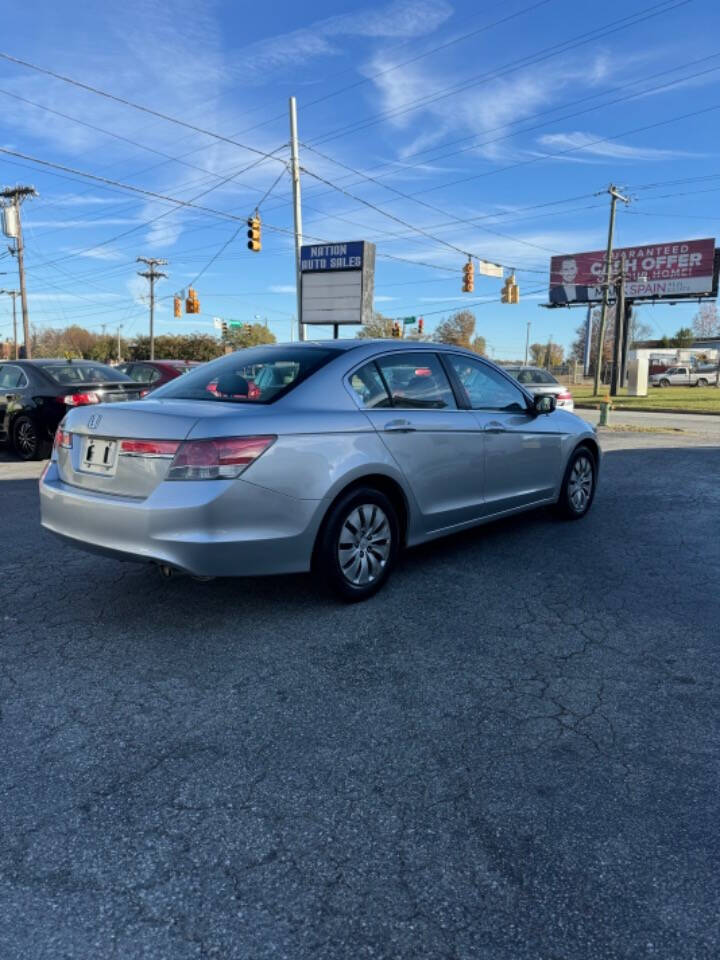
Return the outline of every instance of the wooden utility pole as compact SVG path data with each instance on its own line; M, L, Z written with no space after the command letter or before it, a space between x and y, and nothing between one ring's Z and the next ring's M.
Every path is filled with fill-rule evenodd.
M608 300L611 281L614 232L617 200L629 205L630 199L619 193L615 186L611 184L607 191L611 198L610 215L606 256L606 266L598 339L598 347L594 378L594 395L598 394L599 390L607 315Z
M15 239L15 248L12 252L17 256L18 262L20 291L23 323L23 335L26 360L31 358L31 349L28 308L24 264L24 247L20 209L23 201L29 197L37 196L37 192L33 186L18 186L3 189L0 193L0 199L3 207L12 208L14 212L14 231L8 235Z
M157 267L169 264L166 259L156 258L137 257L135 261L145 263L148 267L148 271L138 272L139 276L148 279L150 287L150 354L149 360L154 360L154 313L155 297L154 286L157 279L166 278L168 274L157 271Z

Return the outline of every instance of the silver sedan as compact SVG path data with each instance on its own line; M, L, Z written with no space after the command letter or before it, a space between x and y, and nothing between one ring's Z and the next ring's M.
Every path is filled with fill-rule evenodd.
M79 547L205 577L294 573L312 570L344 600L370 597L387 579L402 549L521 511L552 504L562 517L579 520L591 508L597 481L600 452L593 428L573 414L556 408L555 397L531 394L498 367L472 353L450 346L390 341L348 340L263 346L225 356L168 383L141 401L71 409L58 430L52 458L40 482L43 526Z

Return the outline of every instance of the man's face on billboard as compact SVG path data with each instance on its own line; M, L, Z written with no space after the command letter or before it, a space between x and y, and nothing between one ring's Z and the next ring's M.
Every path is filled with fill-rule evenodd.
M573 259L567 259L562 262L561 270L561 274L564 284L574 284L577 276L578 271L577 262Z

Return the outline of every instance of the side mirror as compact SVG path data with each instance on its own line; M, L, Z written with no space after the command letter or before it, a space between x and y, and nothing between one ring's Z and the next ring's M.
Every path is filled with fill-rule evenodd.
M556 396L549 394L539 394L534 396L534 408L536 414L549 414L556 410L557 405Z

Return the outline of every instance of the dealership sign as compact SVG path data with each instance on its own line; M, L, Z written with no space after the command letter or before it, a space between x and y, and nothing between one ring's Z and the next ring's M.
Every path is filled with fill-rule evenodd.
M300 248L302 320L303 324L360 324L368 321L373 313L375 247L372 243L361 241L330 244L307 245Z
M643 245L614 250L610 278L617 278L624 269L625 274L625 296L630 299L642 300L690 298L716 295L717 289L715 267L715 238L664 244ZM552 257L550 271L550 304L557 305L602 301L603 286L606 276L606 252L598 251Z

